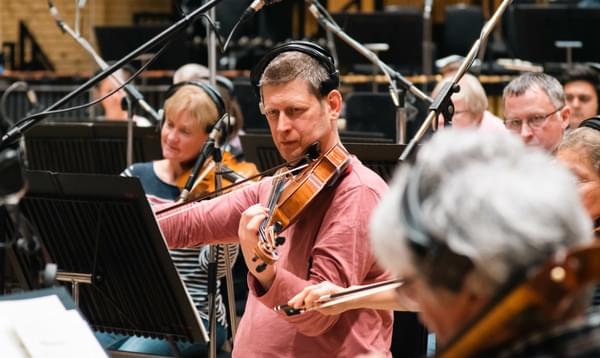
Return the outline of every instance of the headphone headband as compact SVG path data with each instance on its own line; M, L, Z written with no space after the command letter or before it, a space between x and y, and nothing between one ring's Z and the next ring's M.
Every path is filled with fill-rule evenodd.
M317 60L326 70L328 74L328 79L322 82L320 86L320 93L324 96L334 89L338 88L340 83L339 76L339 72L335 67L334 59L329 52L322 47L313 43L306 41L291 41L279 45L275 47L261 58L258 63L254 66L250 76L251 82L258 98L261 98L260 93L260 80L268 64L279 55L285 52L301 52Z
M217 109L218 115L217 119L220 118L227 112L224 100L218 90L208 83L201 82L195 81L182 81L184 82L179 82L170 86L165 93L165 97L163 103L161 111L160 128L162 128L165 122L164 103L171 97L181 88L188 85L194 86L198 87L204 91L212 101L215 105Z
M583 121L579 124L578 128L582 128L585 127L594 129L600 131L600 116L596 116L587 119Z
M188 85L195 86L201 88L211 99L217 108L218 114L218 118L222 117L226 112L226 108L225 103L221 95L217 89L213 86L208 83L201 82L197 81L182 81L184 82L179 82L170 86L165 95L165 102L171 97L181 88Z

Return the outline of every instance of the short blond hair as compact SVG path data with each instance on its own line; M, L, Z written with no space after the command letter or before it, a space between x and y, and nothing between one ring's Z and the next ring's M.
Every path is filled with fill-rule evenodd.
M219 117L217 106L206 92L198 86L192 85L185 85L180 88L170 97L166 101L164 106L165 120L178 113L187 112L191 115L197 125L208 133Z

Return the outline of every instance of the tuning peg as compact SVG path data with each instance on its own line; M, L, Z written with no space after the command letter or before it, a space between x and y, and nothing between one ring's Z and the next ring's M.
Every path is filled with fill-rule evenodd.
M275 245L278 246L279 246L285 243L286 238L282 236L279 236L275 238Z
M264 271L265 270L267 265L265 264L267 263L263 263L261 264L256 267L256 271L260 273Z

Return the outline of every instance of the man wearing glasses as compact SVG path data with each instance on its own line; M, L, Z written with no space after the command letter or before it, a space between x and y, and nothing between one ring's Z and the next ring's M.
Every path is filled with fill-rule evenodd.
M565 96L562 86L555 78L543 73L526 73L514 79L504 88L503 95L505 125L508 130L520 136L527 145L539 146L550 152L554 153L562 139L565 130L569 124L570 109L565 102Z

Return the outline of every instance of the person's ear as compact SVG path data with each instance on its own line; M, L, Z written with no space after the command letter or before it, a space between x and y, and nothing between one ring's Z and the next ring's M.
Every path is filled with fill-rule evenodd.
M342 97L341 93L337 90L331 90L327 95L326 100L328 105L331 112L331 114L335 114L335 119L337 119L338 118L341 111L342 105Z
M571 113L571 110L569 106L567 105L565 105L561 111L559 113L562 121L562 125L563 129L568 127L567 126L569 125L569 121Z

